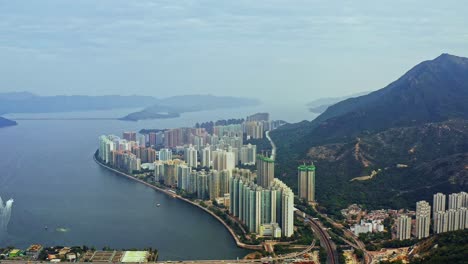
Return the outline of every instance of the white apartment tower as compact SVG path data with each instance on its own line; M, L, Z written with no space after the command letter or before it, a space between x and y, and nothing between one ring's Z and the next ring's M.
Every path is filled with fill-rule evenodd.
M191 145L187 148L185 148L184 153L184 159L188 166L194 168L198 167L197 166L198 160L197 150Z
M407 215L403 215L397 218L397 238L400 240L405 240L410 239L411 235L411 217L405 216Z
M430 220L431 208L428 202L424 201L420 201L416 203L416 236L418 239L425 238L429 236L430 226Z

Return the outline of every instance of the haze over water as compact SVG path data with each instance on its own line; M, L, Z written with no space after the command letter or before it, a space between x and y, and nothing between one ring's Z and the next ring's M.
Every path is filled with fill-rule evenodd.
M237 248L233 240L223 226L209 215L190 205L157 192L150 188L103 169L93 161L92 156L97 147L99 135L112 133L118 135L127 130L137 131L143 128L169 128L183 126L192 126L196 123L224 118L240 118L259 111L268 111L272 113L272 118L295 122L314 117L303 106L281 107L260 106L240 109L232 109L183 114L179 119L153 120L137 122L127 122L115 120L20 120L18 126L0 129L0 193L2 197L15 199L8 229L8 236L1 239L0 246L14 245L23 249L33 243L48 245L84 245L95 246L99 249L105 246L116 248L140 248L151 247L159 249L161 260L198 259L233 259L244 256L248 251ZM46 117L119 117L128 112L127 110L78 113L30 114L10 114L9 118ZM155 207L158 202L161 206Z

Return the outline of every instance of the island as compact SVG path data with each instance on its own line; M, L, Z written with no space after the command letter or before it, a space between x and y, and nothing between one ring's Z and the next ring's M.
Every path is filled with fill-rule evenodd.
M0 117L0 128L4 127L13 126L17 125L17 122L12 120L7 119L2 117Z
M181 113L194 112L209 110L231 108L237 108L249 106L254 106L259 104L259 100L239 97L204 95L185 95L183 96L177 96L161 99L155 104L148 107L140 111L132 113L120 118L121 120L134 121L149 119L175 118L180 116Z

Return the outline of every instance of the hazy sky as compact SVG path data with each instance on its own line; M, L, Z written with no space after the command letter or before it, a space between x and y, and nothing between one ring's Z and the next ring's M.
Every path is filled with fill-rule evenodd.
M377 89L383 87L422 60L432 59L445 52L468 57L468 5L466 1L391 0L350 1L240 0L187 1L183 0L156 1L140 0L0 0L0 92L25 90L44 95L67 94L144 94L162 97L184 94L242 95L261 98L267 101L287 99L291 102L301 102L328 96L336 96Z

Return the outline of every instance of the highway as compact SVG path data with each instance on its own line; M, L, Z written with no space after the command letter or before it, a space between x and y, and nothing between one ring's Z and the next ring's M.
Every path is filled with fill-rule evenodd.
M336 223L334 220L323 214L319 213L319 214L335 226L343 230L346 236L352 239L354 243L349 242L349 241L342 237L343 240L351 246L357 249L359 249L363 251L365 259L365 263L369 264L373 262L373 259L371 254L367 252L366 247L365 249L365 244L361 241L349 230L345 228L340 224Z
M199 260L179 261L162 261L156 262L161 264L166 263L197 263L201 264L222 263L261 263L270 262L289 259L294 259L302 256L310 251L315 247L316 241L314 240L311 245L310 245L305 249L303 251L291 253L286 255L282 255L275 257L270 257L258 259L246 260L242 259L236 260Z
M332 264L338 263L338 254L334 245L330 238L329 234L325 231L323 226L321 225L319 221L315 220L310 216L303 212L301 213L307 217L304 218L308 221L307 222L311 224L311 226L314 231L319 237L322 246L325 246L325 248L327 252L327 263Z

